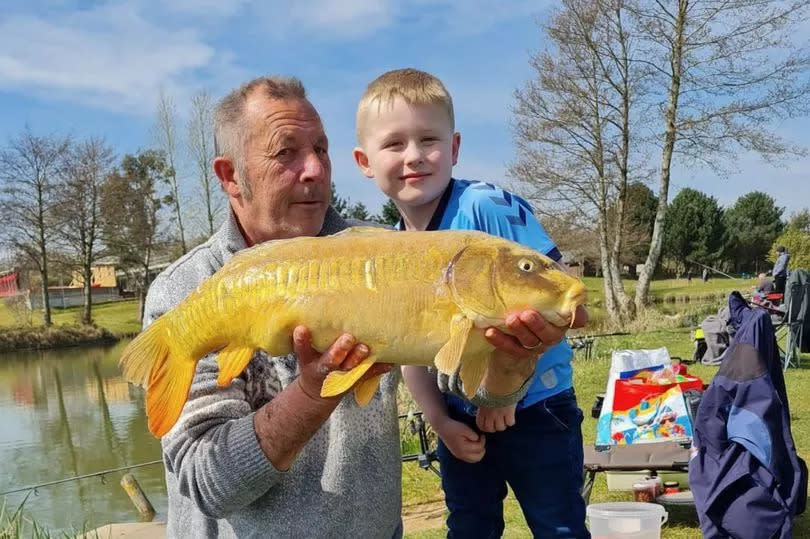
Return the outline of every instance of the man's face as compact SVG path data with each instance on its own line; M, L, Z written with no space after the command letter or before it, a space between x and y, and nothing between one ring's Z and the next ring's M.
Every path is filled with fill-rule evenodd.
M383 104L379 109L375 106L368 111L362 129L362 146L355 156L365 175L374 178L381 190L396 201L406 206L420 206L430 203L439 197L450 180L453 166L457 159L460 137L454 133L447 113L440 105L412 105L397 96L391 104Z
M275 239L317 235L321 228L331 197L331 165L328 153L328 141L319 117L313 106L305 100L294 99L276 100L261 96L251 96L246 104L246 115L248 134L244 148L244 171L252 192L251 200L240 197L233 200L234 208L249 245Z

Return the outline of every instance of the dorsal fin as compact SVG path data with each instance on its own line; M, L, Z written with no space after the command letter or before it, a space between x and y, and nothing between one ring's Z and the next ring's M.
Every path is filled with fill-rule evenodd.
M360 234L371 234L382 233L395 232L395 230L388 228L384 227L368 226L352 226L332 235L334 236L338 236Z

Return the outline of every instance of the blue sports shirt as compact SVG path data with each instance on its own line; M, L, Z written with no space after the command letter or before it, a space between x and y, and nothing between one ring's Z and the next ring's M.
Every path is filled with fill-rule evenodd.
M557 261L561 260L561 253L534 215L532 209L524 199L489 183L458 179L451 179L426 230L444 230L448 229L477 230L508 239L534 249ZM518 403L517 410L523 409L572 387L572 372L571 361L573 353L567 341L564 340L546 351L540 359L526 396ZM446 395L450 402L472 414L475 406L453 395Z

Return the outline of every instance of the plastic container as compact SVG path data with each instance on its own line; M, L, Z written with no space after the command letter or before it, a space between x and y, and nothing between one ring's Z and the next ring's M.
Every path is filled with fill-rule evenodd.
M613 502L588 505L586 512L592 539L661 539L661 526L667 519L667 513L662 506L650 503L628 502Z
M633 499L637 502L654 502L658 494L654 481L644 480L633 485Z
M655 486L655 495L656 497L664 493L664 482L660 476L650 476L645 478L648 482L652 482Z
M680 492L679 482L674 481L668 481L664 483L665 494L674 494Z

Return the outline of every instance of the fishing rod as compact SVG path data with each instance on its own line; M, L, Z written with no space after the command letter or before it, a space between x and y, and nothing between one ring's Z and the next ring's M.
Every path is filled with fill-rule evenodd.
M35 492L40 488L77 480L100 476L102 477L102 482L104 476L113 473L161 463L163 462L161 459L147 462L106 470L91 473L77 476L70 477L29 486L15 489L0 493L0 496L4 496L10 494L27 491L33 491Z
M692 260L687 260L687 262L692 263L720 274L734 280L743 280L743 279L736 277L734 277L719 270L710 266L705 265L694 261Z

